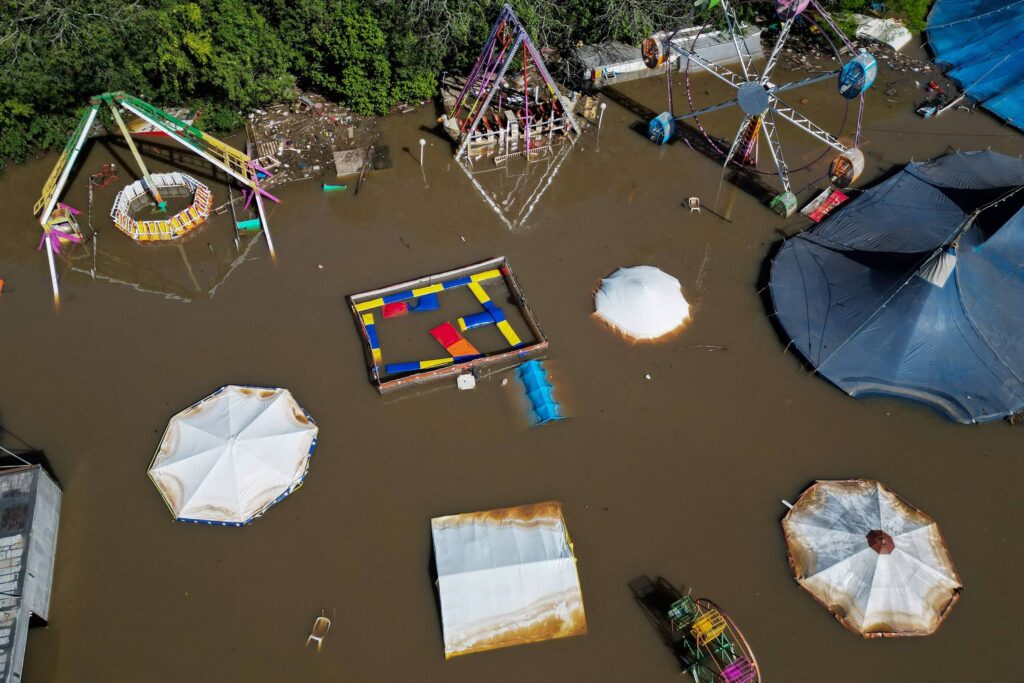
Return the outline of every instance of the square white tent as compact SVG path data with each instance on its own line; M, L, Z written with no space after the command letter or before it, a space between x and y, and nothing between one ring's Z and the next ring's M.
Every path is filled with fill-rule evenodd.
M560 502L546 502L537 504L435 518L432 524L446 659L459 655L539 641L586 634L586 623L581 592L571 540L566 530Z

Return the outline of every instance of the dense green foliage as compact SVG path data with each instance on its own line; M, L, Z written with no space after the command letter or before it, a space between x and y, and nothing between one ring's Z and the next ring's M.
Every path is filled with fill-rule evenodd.
M926 17L933 0L858 0L831 0L827 4L834 9L843 26L844 30L852 26L852 19L847 16L851 13L870 15L876 13L871 10L884 8L884 15L902 19L911 31L920 31L924 29L926 22Z
M62 146L79 112L93 94L121 89L161 106L187 105L202 109L202 127L217 131L239 125L241 112L287 97L295 86L313 89L364 114L383 114L399 102L428 98L436 93L439 74L446 70L464 70L471 64L504 0L0 0L0 139L0 162L24 159L36 150ZM540 45L564 46L613 39L635 44L652 30L685 23L694 11L691 0L512 0L513 6ZM894 0L889 7L912 18L922 17L925 0ZM872 0L828 0L830 6L855 12Z

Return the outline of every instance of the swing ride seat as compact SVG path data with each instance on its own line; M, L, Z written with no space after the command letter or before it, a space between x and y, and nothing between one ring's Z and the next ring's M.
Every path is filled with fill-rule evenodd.
M727 625L725 620L721 613L716 609L712 608L699 615L693 622L690 629L691 633L699 646L703 646L715 639L725 631Z
M179 236L185 233L187 230L186 226L180 221L178 216L172 216L169 220L170 226L175 236Z

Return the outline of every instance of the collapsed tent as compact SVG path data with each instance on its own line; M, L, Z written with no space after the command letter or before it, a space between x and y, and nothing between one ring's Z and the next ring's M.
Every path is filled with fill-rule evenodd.
M817 227L785 242L771 265L770 290L777 318L792 344L819 373L853 396L878 393L923 401L961 423L981 422L1008 416L1024 408L1024 254L1024 160L986 151L950 154L930 162L910 164L894 176L867 191Z
M650 266L637 266L619 269L603 280L595 298L596 315L628 338L639 340L652 340L669 333L684 324L689 317L689 306L681 291L681 286L678 280L657 268Z
M931 518L874 480L850 480L846 481L818 481L805 491L782 521L790 562L797 581L847 628L868 638L927 635L937 630L963 589L937 525Z
M173 417L170 421L149 469L150 476L177 520L218 525L241 526L262 515L266 510L301 486L309 467L309 459L317 443L317 426L286 389L228 385Z
M947 75L956 81L967 95L993 113L1018 128L1024 130L1024 29L1024 3L1019 0L937 0L928 18L927 35L937 63L948 69Z
M431 521L446 659L459 655L539 641L585 634L587 629L575 559L559 502L537 504L436 518Z

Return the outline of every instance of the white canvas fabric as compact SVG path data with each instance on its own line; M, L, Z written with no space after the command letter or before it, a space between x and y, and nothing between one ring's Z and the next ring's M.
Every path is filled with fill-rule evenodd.
M440 598L446 658L464 654L531 642L583 634L587 630L575 559L558 502L531 505L436 518L431 521Z
M677 279L652 266L636 266L618 269L608 277L604 279L595 297L596 314L614 328L629 338L640 340L655 339L671 332L685 323L689 317L689 306L681 291L681 285Z
M316 442L317 427L286 389L233 386L223 388L172 418L148 472L176 518L189 521L239 525L247 523L300 485L307 471L309 458Z
M791 563L798 582L833 613L848 628L867 637L925 635L935 631L963 589L937 526L932 519L875 481L854 480L850 481L819 481L807 490L782 521Z

